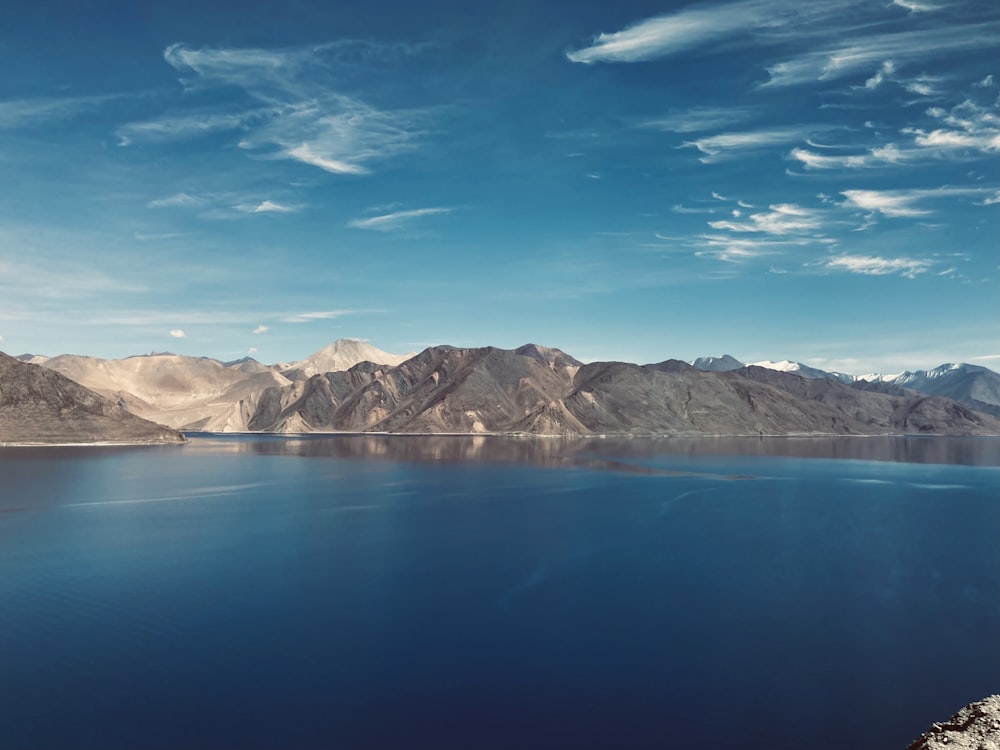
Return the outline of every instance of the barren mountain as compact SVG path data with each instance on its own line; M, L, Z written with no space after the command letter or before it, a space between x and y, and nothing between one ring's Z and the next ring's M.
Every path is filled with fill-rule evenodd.
M281 368L290 379L298 379L293 371L298 371L307 377L323 373L345 371L362 362L371 362L384 365L400 365L414 354L396 355L385 352L363 341L352 339L339 339L302 360Z
M432 347L396 367L364 363L344 372L327 372L283 388L275 387L244 403L248 429L274 432L361 431L437 433L448 432L523 432L541 434L686 434L690 435L877 434L895 432L955 434L1000 434L1000 422L946 399L864 392L832 380L804 378L795 374L753 367L734 372L702 372L676 359L645 366L616 362L582 364L559 350L529 345L517 349Z
M943 396L960 402L972 408L1000 417L1000 374L981 366L966 364L952 364L948 363L927 371L906 372L892 377L876 376L874 380L910 389L931 395Z
M0 443L79 443L102 442L133 443L161 443L180 442L184 439L178 432L135 416L122 405L109 400L58 373L40 366L21 362L0 352Z
M249 358L226 363L212 359L163 354L108 360L63 355L44 364L111 398L138 415L181 429L210 431L471 433L740 435L924 433L941 434L1000 434L1000 421L948 399L929 397L890 383L845 383L796 368L775 369L751 366L729 371L703 371L676 359L643 366L617 362L583 364L560 350L529 344L516 349L432 347L412 357L389 355L359 340L340 340L282 372ZM730 367L732 357L701 365ZM388 361L356 360L368 356Z
M770 385L800 398L819 402L833 407L865 425L867 430L900 433L964 434L995 431L1000 427L1000 421L984 413L977 412L954 400L925 395L890 385L888 394L869 389L869 384L862 381L858 387L830 379L805 378L789 372L783 372L756 366L750 366L734 372L745 378Z
M45 361L44 366L122 404L137 415L176 428L218 430L245 430L245 422L240 419L239 401L272 386L284 386L290 383L288 379L264 366L255 367L244 362L229 368L217 360L168 354L155 354L116 360L109 360L72 355L61 355Z
M495 432L509 430L510 426L568 390L579 363L561 351L528 345L516 351L492 348L466 349L433 346L396 367L361 364L345 372L330 372L284 390L267 393L265 409L251 420L252 429L279 431L324 430L416 432Z

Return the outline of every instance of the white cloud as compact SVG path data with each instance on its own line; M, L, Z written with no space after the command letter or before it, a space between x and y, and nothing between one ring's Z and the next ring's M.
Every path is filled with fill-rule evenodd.
M890 78L895 72L895 64L890 60L883 62L881 67L877 73L865 82L865 88L870 89L878 88L884 81Z
M259 350L255 347L249 347L248 350L248 354L251 355L256 354Z
M299 209L295 207L277 203L267 200L265 200L260 203L255 205L251 204L242 204L233 207L238 211L246 213L293 213L298 211Z
M914 0L892 0L892 4L903 8L911 12L925 12L937 10L938 6L936 4Z
M676 204L671 207L671 211L678 214L709 214L714 213L714 209L708 208L696 208L684 206L683 204Z
M983 106L971 100L966 100L949 110L939 107L933 107L927 110L927 114L945 126L928 131L916 128L906 128L902 132L912 135L916 145L941 151L961 149L989 153L1000 152L1000 117L993 106Z
M820 154L796 147L790 153L790 157L800 162L806 167L813 169L827 169L863 167L871 163L865 156L857 155L830 155Z
M856 37L850 43L809 52L772 65L767 68L770 78L763 86L767 87L788 86L823 80L829 81L851 75L858 75L891 58L897 70L902 64L924 59L931 50L935 54L952 53L965 49L989 48L995 45L995 31L989 23L977 24L955 24L932 29Z
M994 76L992 74L988 74L985 78L973 84L975 87L982 88L989 88L994 86L995 82Z
M813 232L822 228L823 222L821 215L813 209L808 209L792 204L772 204L767 212L750 214L745 222L723 220L708 222L713 229L744 233L763 233L781 235L804 232Z
M571 62L590 64L596 62L632 62L652 59L697 46L707 41L727 35L748 21L748 15L757 16L756 12L740 13L735 10L742 6L735 4L728 7L734 12L719 12L701 8L690 8L674 14L646 19L615 33L602 33L595 37L591 46L565 53ZM758 23L755 17L750 23ZM753 5L745 2L744 7Z
M916 208L911 204L916 202L920 196L911 192L864 190L848 190L842 192L850 204L867 211L874 211L890 217L911 217L927 215L929 211Z
M171 196L164 198L149 201L146 207L153 208L176 207L195 207L204 204L204 199L189 194L185 192L181 192Z
M927 199L981 195L985 191L975 188L957 188L943 187L934 189L890 190L885 191L873 190L848 190L840 192L847 200L848 204L867 211L877 212L887 217L916 217L929 215L933 211L913 205L919 201Z
M169 331L169 336L180 339L186 338L186 334L184 330L180 329L173 329Z
M922 75L908 81L903 82L903 86L908 91L926 97L938 96L940 92L938 86L942 79L937 77Z
M257 335L262 334L268 331L269 327L265 325L259 325L254 329L253 329L252 333Z
M639 122L639 127L670 132L684 133L715 129L745 120L752 116L753 110L747 108L733 107L729 108L717 107L694 107L687 110L669 114L659 118Z
M123 95L94 95L96 96L44 97L0 101L0 128L33 127L47 122L67 119L101 107L111 101L123 98Z
M166 117L156 120L131 123L122 126L116 131L119 138L118 145L124 147L129 146L136 142L155 142L193 138L215 132L240 129L247 127L256 119L274 115L272 110L252 110L244 113L231 114L209 112L180 116Z
M336 174L352 174L356 175L367 174L368 170L358 164L352 164L326 156L318 152L314 146L308 143L303 143L287 150L287 155L291 158L306 164L318 167L328 172Z
M682 147L694 147L704 155L700 160L704 163L720 160L724 152L751 150L788 142L803 137L804 131L801 127L718 134L683 143Z
M196 49L174 43L164 51L164 59L182 75L182 82L190 93L222 88L239 89L245 94L242 111L234 111L232 102L227 103L228 109L202 110L192 113L170 113L153 121L129 123L118 131L123 146L139 140L162 141L230 130L240 132L238 146L263 159L290 159L331 173L360 175L370 172L369 163L386 159L415 148L430 112L423 110L382 110L338 91L338 64L358 63L350 56L360 54L366 63L385 50L387 59L401 54L398 49L359 43L351 48L337 44L281 50L236 48Z
M883 275L898 274L911 279L918 275L927 271L931 265L928 261L910 258L887 258L875 256L855 255L843 255L831 259L825 264L826 268L833 270L841 270L864 275Z
M414 220L426 216L450 213L454 209L446 207L432 207L419 209L400 211L364 219L356 219L349 222L347 226L354 228L381 231L395 231L401 229Z
M342 309L341 310L321 311L317 311L301 313L290 315L281 318L282 322L295 323L306 323L318 320L329 320L355 314L383 312L379 310L364 310Z
M799 36L823 32L823 21L844 10L838 6L827 7L819 3L793 3L786 0L744 0L720 5L700 5L639 21L617 32L598 34L589 46L565 53L572 62L589 64L599 62L638 62L662 57L722 40L732 35L758 32L780 34L783 29L790 29Z
M698 248L694 254L698 257L708 257L732 263L737 263L782 253L790 248L807 246L819 243L825 244L830 242L822 238L804 237L785 237L777 238L772 236L757 238L752 238L722 234L707 234L700 237L694 245Z

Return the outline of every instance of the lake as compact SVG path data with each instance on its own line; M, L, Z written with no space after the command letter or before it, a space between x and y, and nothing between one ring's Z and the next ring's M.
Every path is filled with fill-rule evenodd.
M769 750L903 748L931 724L1000 688L1000 440L943 438L627 440L558 440L485 437L291 437L202 435L181 446L0 449L0 748L765 748Z

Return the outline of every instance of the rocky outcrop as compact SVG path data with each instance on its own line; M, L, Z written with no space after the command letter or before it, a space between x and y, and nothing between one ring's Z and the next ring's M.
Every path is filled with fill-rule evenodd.
M0 352L0 444L92 443L97 442L128 443L162 443L183 442L183 436L176 431L135 416L121 404L111 401L56 372L38 365L21 362Z
M929 730L908 746L907 750L1000 750L1000 695L993 695L963 708L946 722L933 724Z

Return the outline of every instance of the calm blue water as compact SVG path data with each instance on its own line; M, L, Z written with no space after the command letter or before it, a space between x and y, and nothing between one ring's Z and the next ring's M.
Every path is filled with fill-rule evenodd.
M454 438L200 438L180 448L0 449L0 748L686 748L900 748L963 704L1000 690L1000 445L995 441L874 441L558 442ZM835 460L794 455L852 455Z

